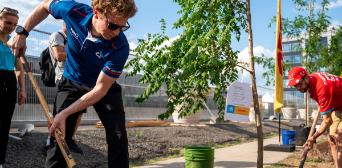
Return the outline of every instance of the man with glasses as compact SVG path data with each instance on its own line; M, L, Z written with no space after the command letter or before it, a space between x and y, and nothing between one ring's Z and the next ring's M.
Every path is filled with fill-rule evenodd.
M28 32L44 19L50 14L57 19L63 19L66 25L68 38L66 51L67 57L62 80L58 87L56 103L56 108L57 114L54 114L54 121L49 129L50 133L54 132L56 128L60 128L65 136L70 136L74 130L78 116L89 106L93 105L97 113L105 128L107 144L108 144L108 167L113 167L128 168L128 146L127 135L125 127L125 117L121 92L121 86L115 82L122 72L125 63L128 57L129 51L129 44L123 32L129 28L128 19L134 16L137 10L134 0L91 0L91 7L87 5L73 1L59 0L44 0L41 4L36 7L26 20L23 28ZM66 164L56 142L48 149L45 167L66 167ZM14 55L18 56L20 52L25 50L27 36L18 33L13 40L12 48Z
M329 127L329 134L328 138L335 164L336 167L342 167L342 78L337 76L326 73L321 72L317 72L312 74L308 74L304 68L300 67L293 67L289 72L288 78L289 80L288 86L293 86L299 91L303 93L308 92L311 98L315 100L318 104L320 111L320 113L323 117L323 121L319 128L313 136L308 138L308 139L304 146L310 149L312 148L313 144L320 135L322 135Z

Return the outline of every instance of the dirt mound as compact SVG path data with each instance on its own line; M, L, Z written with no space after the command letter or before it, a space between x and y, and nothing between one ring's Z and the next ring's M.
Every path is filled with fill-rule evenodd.
M332 158L330 146L328 141L325 141L320 143L316 145L315 146L313 150L312 150L308 153L308 157L314 160L320 160L324 162L333 162L333 158Z
M330 147L328 141L324 141L320 143L316 145L315 145L313 149L309 151L304 167L307 168L335 168L333 161L333 159L330 153L331 152ZM299 166L299 162L302 152L303 151L296 151L294 155L291 155L291 156L272 166L270 167L280 167L295 168ZM325 136L321 136L321 138L325 138Z

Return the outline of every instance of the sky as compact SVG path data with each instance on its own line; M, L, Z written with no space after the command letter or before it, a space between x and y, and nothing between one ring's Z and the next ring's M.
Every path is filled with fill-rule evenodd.
M137 39L146 38L148 33L157 33L160 29L160 19L165 18L167 25L167 35L174 38L182 31L173 29L172 26L180 15L176 12L181 8L172 0L135 0L138 10L137 14L132 18L129 21L131 28L125 32L126 35L131 47L134 48L137 44ZM273 57L275 52L275 25L268 27L272 17L276 15L277 0L251 0L251 6L252 28L253 32L254 54L259 55L263 54L267 56ZM0 0L0 7L8 6L19 10L20 14L19 24L23 23L24 19L33 9L37 5L42 1L40 0ZM331 17L330 22L334 25L342 25L342 0L331 0L328 15ZM247 34L243 33L240 41L233 40L232 48L241 52L238 57L242 60L248 60L247 38ZM48 19L39 24L36 28L42 30L49 32L54 32L59 30L62 22L54 20L50 15ZM292 0L282 0L282 18L292 18L298 14L296 11ZM239 80L248 82L250 77L247 73L243 73ZM83 3L90 4L90 0L76 0ZM261 79L261 73L258 73L257 79ZM47 44L46 40L39 43ZM257 69L261 69L261 67L257 65Z

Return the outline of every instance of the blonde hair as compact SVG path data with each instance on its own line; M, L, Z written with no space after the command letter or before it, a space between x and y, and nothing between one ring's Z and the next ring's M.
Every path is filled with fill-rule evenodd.
M137 8L135 4L134 0L92 0L92 7L98 11L102 14L107 15L109 15L113 13L118 17L126 18L130 18L134 16L137 11Z

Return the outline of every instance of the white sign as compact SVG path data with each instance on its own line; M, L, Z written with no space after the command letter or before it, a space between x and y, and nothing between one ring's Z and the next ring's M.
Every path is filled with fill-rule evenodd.
M227 98L227 104L231 105L235 105L249 108L251 106L252 98L252 91L250 85L250 84L238 82L234 82L228 87Z
M229 86L227 91L226 106L225 114L224 116L225 120L243 121L248 120L248 117L243 117L240 115L248 116L250 107L252 100L252 91L250 85L250 84L238 82L234 82Z

